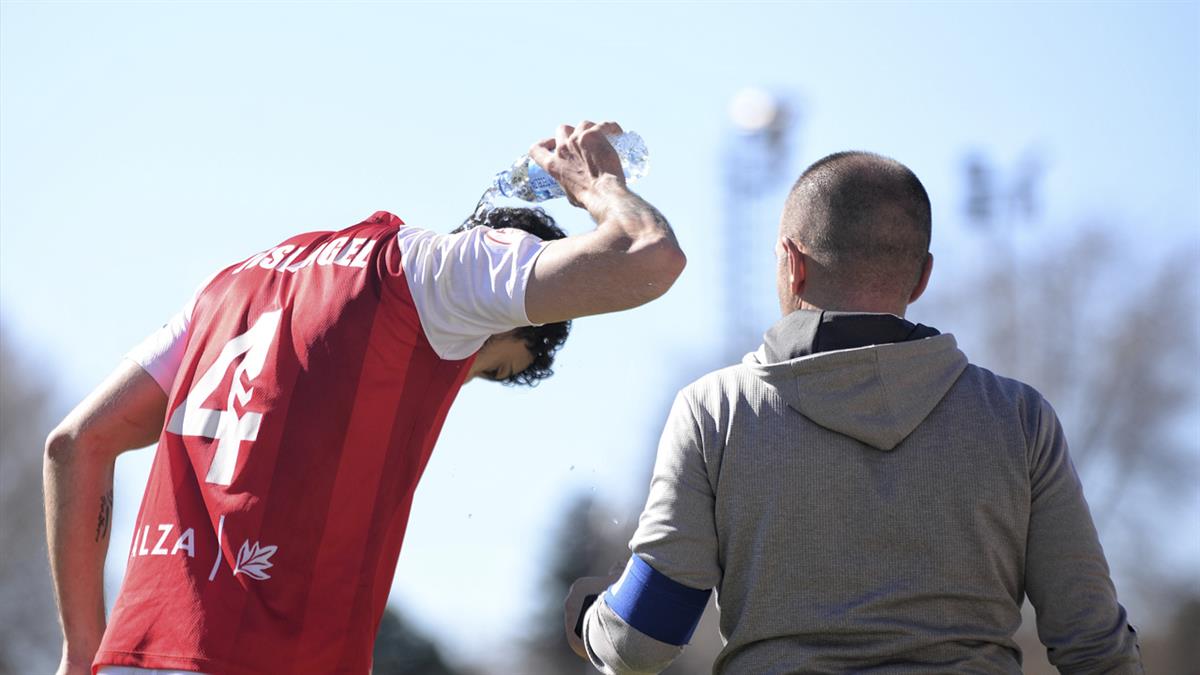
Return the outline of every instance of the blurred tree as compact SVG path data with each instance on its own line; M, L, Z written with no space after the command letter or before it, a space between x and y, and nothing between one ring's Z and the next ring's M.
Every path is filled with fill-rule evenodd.
M0 323L0 515L0 673L53 673L60 656L61 638L48 567L41 490L42 449L54 416L50 406L50 388L45 377L40 377L12 346L12 337Z
M467 675L464 671L457 670L446 664L434 642L411 626L398 611L388 605L382 618L374 647L372 675Z
M632 533L630 528L613 527L614 517L606 512L588 495L575 496L566 511L555 537L551 539L550 564L546 571L541 591L543 602L534 619L535 624L524 647L519 672L531 675L570 675L596 672L591 666L573 653L566 642L563 619L563 604L570 586L578 577L605 575L614 563L625 560L629 554L626 545Z
M1170 650L1159 672L1166 672L1193 675L1200 673L1200 595L1194 587L1186 596L1187 600L1181 603L1170 630Z
M937 324L966 337L972 361L1034 385L1053 403L1062 421L1099 530L1113 552L1135 558L1140 593L1166 587L1156 560L1164 547L1151 539L1163 535L1160 526L1177 509L1181 494L1197 483L1200 439L1195 433L1197 384L1194 375L1200 360L1200 337L1195 316L1198 306L1197 241L1183 241L1155 261L1148 251L1127 247L1121 250L1111 234L1124 228L1094 224L1028 254L1017 246L1012 225L1018 221L1017 206L983 208L983 212L1014 214L1003 223L978 218L978 201L1030 201L1028 185L1019 191L987 193L975 189L981 160L974 158L966 164L967 184L974 197L968 201L967 216L985 233L987 255L972 277L931 286L931 300L921 305L921 313L935 315Z
M1194 533L1196 525L1178 519L1200 479L1200 434L1196 434L1198 389L1195 375L1200 359L1198 244L1194 239L1179 240L1163 254L1144 246L1118 244L1113 233L1130 231L1112 223L1091 223L1074 233L1024 248L1015 230L1036 217L1035 179L1041 164L1028 161L1009 190L996 188L995 172L977 155L965 163L966 217L982 233L980 263L967 278L931 283L931 297L917 306L923 321L957 334L973 362L1036 386L1057 409L1122 598L1142 634L1143 655L1149 665L1166 657L1155 652L1182 649L1168 633L1180 634L1190 615L1183 611L1173 629L1166 623L1178 608L1197 599L1194 579L1180 579L1170 560L1181 529ZM1023 627L1021 639L1027 655L1027 672L1041 672L1046 658L1031 625ZM1180 594L1180 583L1191 590Z

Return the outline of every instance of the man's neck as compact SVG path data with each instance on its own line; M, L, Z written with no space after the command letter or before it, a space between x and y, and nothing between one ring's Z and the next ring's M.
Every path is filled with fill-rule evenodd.
M784 312L783 317L797 310L828 311L850 313L891 314L901 318L905 317L907 305L896 307L890 303L861 301L844 303L836 302L822 302L821 304L827 306L819 306L804 298L794 297L789 311Z

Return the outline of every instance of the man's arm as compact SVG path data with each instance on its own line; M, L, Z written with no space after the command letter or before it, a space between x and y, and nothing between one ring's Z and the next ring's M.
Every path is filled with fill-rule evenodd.
M550 243L535 262L525 295L526 314L533 323L550 323L588 315L619 311L642 305L665 294L682 271L687 262L665 217L654 207L627 188L619 159L605 136L622 133L615 123L594 124L585 120L578 127L560 126L555 137L532 146L530 156L561 184L572 204L585 208L598 225L594 231Z
M164 421L167 398L160 386L140 365L126 360L52 431L46 442L43 472L47 535L51 571L65 639L59 673L88 673L105 628L105 612L103 596L103 568L109 542L112 517L114 464L118 454L155 443Z
M715 497L706 467L701 429L684 393L676 398L660 442L648 498L631 544L633 554L621 577L600 593L583 617L581 634L573 637L572 632L583 596L596 592L595 578L580 580L568 597L565 621L572 649L583 652L596 668L607 675L630 675L661 672L681 653L699 622L713 588L719 585L721 577L715 521Z
M1097 534L1057 416L1049 404L1042 399L1035 414L1036 430L1031 440L1031 506L1025 565L1025 589L1037 613L1038 634L1047 651L1048 659L1063 673L1141 673L1140 653L1135 633L1117 596Z

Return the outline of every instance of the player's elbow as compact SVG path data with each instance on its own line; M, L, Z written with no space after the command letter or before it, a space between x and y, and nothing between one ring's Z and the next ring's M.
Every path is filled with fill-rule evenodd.
M630 252L634 276L638 282L638 299L640 304L659 298L668 291L682 273L687 263L686 256L673 237L662 235L647 241L639 242Z
M52 430L46 439L44 450L44 460L47 465L59 465L73 461L77 455L77 435L69 428L61 424Z
M668 288L676 281L686 267L687 261L686 256L673 237L665 237L655 244L655 265L662 277L659 282Z
M89 433L87 429L63 420L48 436L45 443L44 460L48 466L72 464L97 458L104 454L104 441L93 433Z

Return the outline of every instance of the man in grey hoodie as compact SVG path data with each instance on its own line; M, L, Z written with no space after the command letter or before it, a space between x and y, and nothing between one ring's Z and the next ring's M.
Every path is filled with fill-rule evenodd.
M657 673L668 666L690 639L712 589L717 589L725 644L712 670L731 674L968 672L1021 673L1021 652L1013 640L1026 595L1037 610L1039 636L1060 672L1141 673L1136 635L1121 607L1056 413L1034 388L970 364L951 335L903 319L906 307L922 295L931 273L929 199L921 183L905 165L877 155L850 151L823 158L803 173L788 197L779 228L777 281L783 318L765 334L763 345L739 364L707 375L679 392L662 436L646 506L630 545L633 555L615 584L583 578L572 588L565 617L571 645L604 673Z

